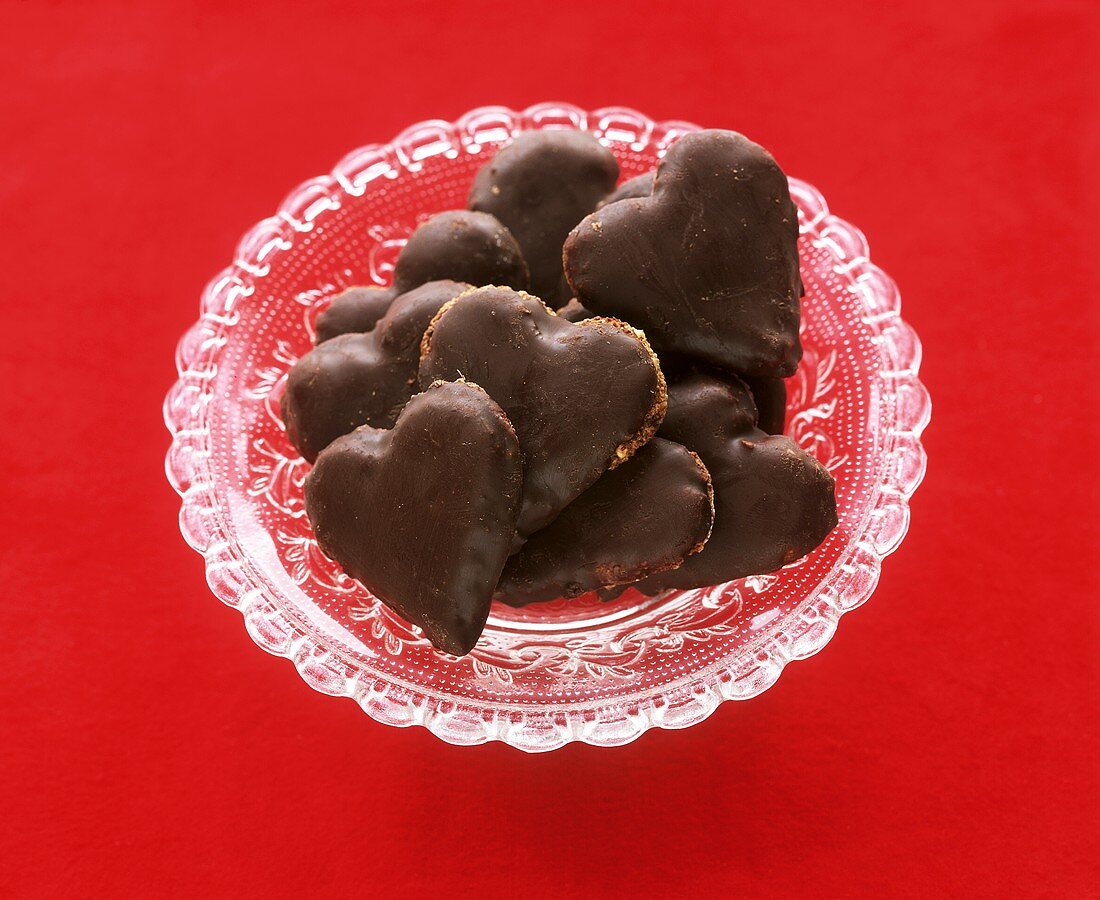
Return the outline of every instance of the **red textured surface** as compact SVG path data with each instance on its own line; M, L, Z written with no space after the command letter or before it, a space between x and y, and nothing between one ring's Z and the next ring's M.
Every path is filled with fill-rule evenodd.
M650 896L1097 896L1098 833L1096 428L1097 278L1088 241L1098 210L1098 5L931 2L889 12L872 4L616 4L559 0L546 6L451 2L263 4L57 4L0 1L0 265L6 334L0 354L0 630L5 671L0 679L0 864L5 894L131 896L319 893ZM167 438L159 416L177 336L193 321L202 284L229 260L237 237L300 180L324 172L349 148L390 137L409 123L495 101L517 106L548 99L632 105L651 115L740 129L772 148L786 169L820 187L836 211L868 232L876 261L895 277L925 346L923 375L933 397L929 476L913 502L913 528L869 605L846 619L824 654L789 668L774 689L684 732L652 732L615 751L576 746L534 758L500 745L456 750L421 729L393 730L306 688L290 665L253 647L237 615L214 600L176 528L177 500L161 473Z

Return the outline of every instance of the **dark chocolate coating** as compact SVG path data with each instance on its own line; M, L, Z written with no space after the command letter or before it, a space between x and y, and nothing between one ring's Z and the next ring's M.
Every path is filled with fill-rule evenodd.
M562 276L562 246L567 235L614 187L620 171L614 155L587 132L556 130L524 132L504 147L476 175L468 199L469 209L491 213L505 225L517 240L530 269L531 291L552 306L559 302L558 291Z
M623 183L597 205L597 209L620 200L647 197L652 193L655 171L632 178ZM558 314L575 322L597 315L586 308L573 296L573 291L564 272L557 293L559 303L564 300L568 301L558 308Z
M701 552L688 558L681 567L646 579L632 586L649 595L671 588L682 589L714 585L750 575L771 572L812 551L837 524L834 479L827 470L785 436L769 436L755 426L756 412L749 389L733 375L720 379L710 374L694 373L669 387L669 407L659 435L696 451L709 469L714 487L715 517L711 536Z
M435 647L458 656L470 652L484 628L492 596L510 549L522 482L522 459L515 433L498 405L475 385L459 382L434 385L408 402L391 431L365 426L334 441L319 457L304 486L306 509L321 549L398 614L420 627Z
M551 525L531 536L520 551L508 559L495 597L508 605L519 606L560 597L575 597L599 587L626 583L675 568L703 546L710 532L714 514L709 473L696 455L679 445L656 437L637 451L630 460L604 475L561 512Z
M345 333L315 347L295 364L289 375L282 403L282 415L291 442L309 462L334 439L364 424L377 428L391 428L403 406L417 390L420 340L433 317L443 305L471 286L453 281L430 282L398 296L374 329L364 334Z
M648 197L652 195L656 171L652 171L627 180L621 184L599 204L599 208L621 200L632 199L638 199Z
M786 405L787 394L785 381L779 378L744 376L743 380L748 386L752 394L758 413L757 427L768 434L775 435L783 434L785 429Z
M625 460L652 436L665 411L665 386L658 362L640 332L614 320L595 318L575 325L555 315L539 299L504 288L486 287L467 292L443 308L425 334L421 351L420 384L464 377L482 386L502 407L515 428L525 460L523 501L516 528L522 538L550 523L560 511L597 480L606 469Z
M576 323L587 319L592 318L596 315L588 310L574 298L557 310L557 315L571 322Z
M644 330L657 351L676 352L735 371L753 375L786 376L793 373L802 354L798 334L801 288L797 247L798 223L785 176L768 152L739 134L726 131L701 131L680 137L660 163L651 197L608 204L582 221L565 241L566 273L578 301L598 314L616 316Z
M418 227L400 253L394 270L394 282L403 292L429 281L447 279L477 285L503 285L525 290L529 282L529 270L516 239L500 221L488 213L464 210L454 210L437 214Z
M717 367L702 365L698 361L678 354L662 353L660 357L663 370L669 383L675 383L694 373L706 372L721 380L725 378L742 381L749 387L757 412L757 427L769 434L783 434L786 414L786 380L779 378L739 375ZM584 318L579 305L569 309L570 315ZM558 314L563 314L564 308Z
M397 258L392 288L356 289L357 293L346 292L335 300L329 310L319 316L317 324L318 344L341 334L368 331L379 320L394 297L431 281L450 280L476 285L505 285L525 290L529 280L528 269L516 240L498 220L490 214L463 210L454 210L437 214L420 225L412 234Z
M395 287L351 287L335 297L329 307L316 318L316 343L321 344L343 334L367 332L373 328L386 312L398 293Z

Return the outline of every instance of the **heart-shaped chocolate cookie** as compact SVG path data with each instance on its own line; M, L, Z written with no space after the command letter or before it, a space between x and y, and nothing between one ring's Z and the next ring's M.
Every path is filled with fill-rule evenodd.
M476 174L468 199L469 209L490 213L502 222L516 239L530 268L532 292L552 306L558 302L557 294L562 277L562 246L569 231L596 207L598 202L613 189L620 171L614 155L587 132L556 130L522 132Z
M395 267L392 287L348 291L336 298L330 307L318 317L316 325L318 344L341 334L366 332L374 326L394 298L430 281L449 280L477 285L499 284L524 289L528 285L529 273L518 243L505 226L489 213L456 210L439 213L416 228L399 255Z
M756 411L749 388L738 379L694 371L669 387L668 413L658 434L697 452L712 475L715 505L714 530L701 552L686 559L681 567L646 579L633 586L650 595L669 588L684 589L718 584L750 575L772 572L817 548L837 523L834 478L824 467L784 436L769 436L756 427Z
M519 552L509 558L498 586L497 598L514 607L561 597L575 597L600 587L627 583L680 566L684 560L704 547L712 526L714 512L710 476L698 456L680 445L655 437L624 464L606 473L560 513L550 525L532 535Z
M428 283L398 296L373 330L362 334L342 334L315 347L295 364L289 375L282 403L282 414L291 443L311 462L330 442L364 424L377 428L391 428L402 408L417 389L420 341L432 318L442 306L471 286L449 280Z
M657 360L641 332L613 319L594 318L575 325L555 315L537 298L505 288L485 287L469 291L443 307L427 330L421 347L420 384L463 377L480 384L505 412L517 432L525 463L523 501L516 528L522 538L545 526L607 469L625 460L651 437L663 417L666 401L664 380Z
M421 629L437 648L459 656L471 651L483 630L493 594L511 545L522 482L522 459L515 433L499 406L474 384L458 382L434 384L408 402L391 431L365 426L332 442L320 455L304 486L306 509L321 549L388 606Z
M801 285L797 247L798 224L786 177L766 150L738 134L726 131L701 131L683 136L672 146L658 169L651 197L610 203L583 220L569 235L564 248L566 274L577 299L595 313L619 317L643 329L658 351L676 352L750 375L786 376L793 373L801 354L798 332Z

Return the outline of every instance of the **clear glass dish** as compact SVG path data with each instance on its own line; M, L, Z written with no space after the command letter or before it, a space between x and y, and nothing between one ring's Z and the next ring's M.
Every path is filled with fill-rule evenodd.
M930 416L930 398L918 378L921 349L916 333L901 319L898 290L872 262L861 232L830 213L821 194L805 182L790 179L801 222L804 360L789 386L788 433L836 476L839 526L815 553L776 573L650 599L629 591L611 604L589 597L516 609L495 605L482 641L461 660L440 652L320 554L303 511L302 484L308 468L285 439L277 405L289 366L312 345L313 320L328 298L350 284L388 283L396 254L416 223L439 210L462 207L475 170L516 132L542 128L587 128L616 153L625 179L653 168L673 140L696 126L683 122L655 122L632 110L614 107L590 112L555 102L519 112L500 107L477 108L455 122L429 121L412 126L389 144L361 147L339 162L332 173L297 186L277 211L242 237L234 263L211 280L202 297L200 318L178 343L178 380L165 399L164 414L173 439L166 461L167 476L182 498L180 525L186 541L205 557L208 583L216 596L242 614L247 631L261 648L291 660L308 684L326 694L353 698L372 718L394 726L422 725L447 742L470 745L496 739L526 751L552 750L574 740L607 747L631 741L651 727L680 728L700 722L725 700L753 698L773 684L788 661L813 655L828 642L841 615L866 601L877 585L882 559L898 547L909 525L908 500L924 475L926 459L919 437Z

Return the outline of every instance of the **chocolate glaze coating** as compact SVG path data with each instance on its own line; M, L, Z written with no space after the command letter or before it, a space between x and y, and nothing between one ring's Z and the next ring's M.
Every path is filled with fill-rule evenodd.
M397 258L392 288L354 289L356 293L346 292L334 300L332 306L317 318L318 344L340 334L367 331L374 326L394 298L430 281L449 280L477 285L499 284L524 289L529 281L528 269L518 244L506 227L490 214L463 210L441 212L427 220L415 230Z
M656 438L637 451L629 461L605 474L560 513L548 527L533 534L520 551L508 559L495 598L515 607L561 597L575 597L596 588L630 582L680 566L683 560L703 547L710 532L714 513L710 476L697 455L675 443Z
M664 378L643 334L615 320L596 318L575 325L555 315L537 298L505 288L486 287L472 290L443 307L423 337L420 366L420 384L463 377L481 385L505 411L517 432L525 461L523 501L516 528L522 538L545 526L608 468L624 461L652 436L664 413L666 400Z
M443 305L471 286L453 281L430 282L398 296L374 329L364 334L352 333L339 335L308 352L291 368L282 402L282 416L291 442L309 462L332 441L362 425L388 429L395 423L398 413L417 390L420 340L433 317Z
M638 199L648 197L652 195L656 171L652 171L627 180L621 184L599 204L598 209L612 203L627 199Z
M659 167L651 197L610 203L583 220L568 236L564 248L566 273L578 301L599 314L617 316L643 329L658 351L676 352L750 375L786 376L793 373L801 356L798 329L802 288L798 266L798 219L784 174L766 150L734 132L711 130L685 135L673 145Z
M784 434L786 411L787 384L784 379L762 376L742 376L742 380L749 386L758 412L758 427L769 434ZM678 373L699 369L698 365L689 359L671 354L662 354L661 365L668 378L675 380ZM559 316L573 322L579 322L596 315L585 307L574 297L556 311Z
M756 412L749 388L733 376L721 379L707 373L693 373L669 388L669 408L659 434L697 452L710 472L714 486L715 514L713 533L701 552L688 558L681 567L646 579L632 586L649 595L671 588L682 589L713 585L750 575L771 572L815 549L836 525L835 486L831 473L784 436L769 436L755 426Z
M558 316L574 323L595 317L595 314L585 308L579 301L574 298L556 311Z
M748 385L758 411L758 427L767 434L776 435L784 434L785 428L787 390L785 380L778 378L744 376L742 380Z
M334 298L331 305L316 318L316 343L321 344L343 334L367 332L373 328L386 312L398 293L395 287L364 287L359 286L349 288Z
M529 282L529 270L516 239L500 221L488 213L455 209L437 214L418 227L400 253L394 270L394 283L403 290L434 280L448 279L476 285L505 285L524 290Z
M460 382L434 385L408 402L391 431L365 426L336 440L321 453L305 485L306 510L322 550L402 617L420 627L435 647L458 656L470 652L484 628L493 593L509 551L522 484L522 459L515 433L498 405L475 385Z
M613 189L619 173L619 167L613 154L588 133L575 131L533 131L521 133L476 174L468 199L469 209L490 213L497 217L515 237L530 268L532 292L553 306L559 302L558 291L562 276L562 246L569 231L596 207L597 203ZM476 282L482 284L502 282Z

